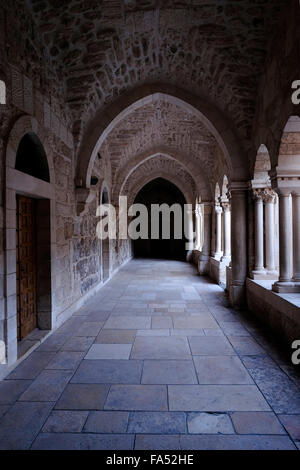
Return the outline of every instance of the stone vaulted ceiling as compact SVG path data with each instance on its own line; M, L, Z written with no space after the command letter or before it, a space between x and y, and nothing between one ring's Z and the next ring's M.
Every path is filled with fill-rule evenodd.
M185 88L194 93L207 97L233 121L237 133L245 142L250 136L255 107L256 92L260 75L262 71L268 45L275 31L282 7L287 4L287 0L209 0L26 0L43 36L47 53L64 84L67 101L74 113L74 132L78 142L88 121L100 107L113 101L116 97L140 84L148 82L160 82L169 83Z
M114 182L118 187L127 175L130 168L134 167L153 154L163 151L187 166L195 179L200 185L205 178L213 182L215 169L220 163L221 152L215 139L200 120L193 114L172 103L157 97L154 101L134 110L118 124L114 128L108 135L100 149L100 154L111 162L113 184ZM176 167L173 163L169 170L176 172ZM224 165L224 158L222 164Z

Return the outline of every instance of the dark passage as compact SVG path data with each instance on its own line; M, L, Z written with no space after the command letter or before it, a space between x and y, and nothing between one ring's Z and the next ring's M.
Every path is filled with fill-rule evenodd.
M133 244L135 257L171 259L181 260L185 260L186 256L185 244L186 240L184 236L184 218L182 217L182 239L175 239L174 234L174 216L172 211L170 217L170 239L162 239L162 216L160 215L159 239L150 239L151 231L151 204L167 204L171 206L178 203L182 209L182 216L184 213L184 205L186 201L181 191L172 183L162 178L157 178L144 186L140 191L135 199L135 203L143 204L148 208L149 240L139 239L134 241Z

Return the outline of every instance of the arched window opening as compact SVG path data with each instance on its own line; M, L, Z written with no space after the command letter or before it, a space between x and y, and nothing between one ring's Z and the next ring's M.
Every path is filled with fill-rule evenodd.
M34 132L30 132L26 134L21 140L17 151L15 169L31 176L39 179L49 183L50 181L50 175L48 163L46 154L43 146L41 142Z
M4 81L2 80L0 80L0 104L2 105L6 105L6 85Z

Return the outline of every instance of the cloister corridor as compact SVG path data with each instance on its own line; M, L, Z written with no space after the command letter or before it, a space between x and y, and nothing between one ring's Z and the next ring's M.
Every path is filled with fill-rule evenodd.
M0 441L2 449L185 449L296 449L299 444L297 430L300 407L300 379L290 365L290 361L250 313L229 309L223 289L197 273L191 264L178 261L135 259L128 262L108 283L65 323L37 347L0 385ZM37 337L41 331L35 330L31 335L31 340Z

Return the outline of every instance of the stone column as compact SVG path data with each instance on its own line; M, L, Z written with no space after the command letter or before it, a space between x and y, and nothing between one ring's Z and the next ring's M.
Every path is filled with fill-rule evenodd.
M231 220L230 203L228 202L223 202L222 205L224 221L224 253L222 259L222 261L226 261L230 260L231 256Z
M300 189L299 192L293 192L292 196L293 206L293 281L300 284Z
M212 228L211 230L212 222L212 208L211 203L203 203L204 209L204 215L203 219L204 227L204 237L202 251L201 256L198 263L198 270L199 274L207 274L209 270L209 259L211 248L211 236Z
M188 238L186 245L187 252L187 256L186 258L188 262L192 261L194 245L194 238L193 217L193 210L191 209L186 209L186 215L187 219L186 223L187 231L187 240Z
M292 288L293 283L291 281L291 256L290 256L292 247L290 243L291 239L290 235L291 225L290 196L291 192L290 190L284 190L278 189L279 199L279 254L280 262L279 277L279 281L274 284L273 289L277 292L286 291L290 284Z
M263 198L265 205L265 238L266 260L266 266L267 274L276 274L275 267L275 213L274 214L275 209L274 205L276 200L276 195L274 191L270 189L265 189L263 194Z
M216 232L215 251L215 256L214 254L215 259L220 259L222 255L222 244L221 246L222 240L222 209L220 205L216 205L215 209L216 217Z
M255 264L253 274L260 274L264 273L264 229L263 206L263 197L262 199L263 194L261 189L253 189L253 195L255 207L254 210L255 226L254 231L255 231L254 235L255 241Z
M200 251L201 247L201 221L202 223L201 216L201 211L199 205L197 205L195 211L195 230L196 234L195 243L195 250L196 250Z
M245 284L247 272L247 200L247 194L248 188L247 183L241 182L234 182L230 184L231 202L231 249L232 271L232 276L229 295L231 306L239 307L243 305L245 301Z

